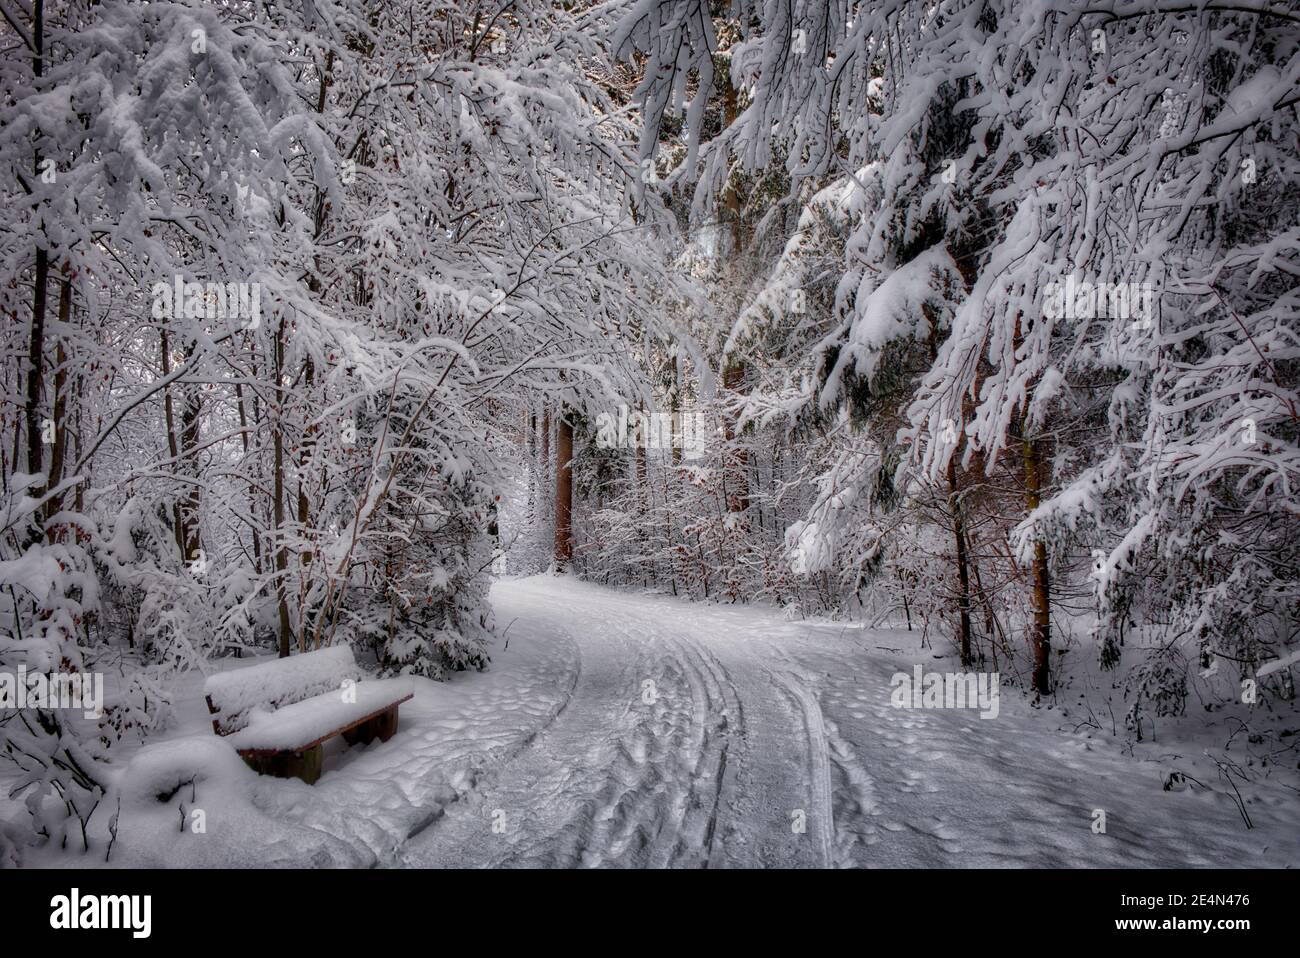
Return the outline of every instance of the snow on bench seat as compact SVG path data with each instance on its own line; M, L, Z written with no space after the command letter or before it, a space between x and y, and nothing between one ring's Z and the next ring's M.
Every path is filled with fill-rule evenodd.
M250 711L246 727L227 736L225 740L241 753L300 752L319 744L340 730L368 720L412 697L413 693L410 681L401 679L361 681L349 689L321 695L280 708L272 713L259 710Z
M255 709L273 709L341 688L345 681L361 679L363 675L349 646L339 645L209 676L203 688L214 716L214 729L220 734L235 732L247 724L249 714Z

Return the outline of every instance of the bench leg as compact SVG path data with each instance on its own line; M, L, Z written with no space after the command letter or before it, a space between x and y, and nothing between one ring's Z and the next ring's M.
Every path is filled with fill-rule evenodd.
M342 733L344 740L349 746L369 744L375 738L374 723L373 719Z
M392 738L398 729L399 705L394 706L375 718L376 734L380 740L385 742Z
M322 773L323 747L319 744L303 752L281 752L270 755L243 755L245 762L259 774L283 778L297 777L309 784L314 784Z
M323 755L323 748L322 744L317 745L302 753L291 753L288 762L288 775L298 777L308 784L314 784L320 777L322 773Z
M381 741L387 741L396 733L398 725L398 705L394 706L353 729L344 732L343 736L348 745L368 744L377 738Z

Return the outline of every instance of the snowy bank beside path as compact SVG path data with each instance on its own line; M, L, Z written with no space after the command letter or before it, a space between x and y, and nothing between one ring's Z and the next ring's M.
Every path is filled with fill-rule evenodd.
M179 692L176 726L124 760L117 776L122 802L117 838L108 867L371 867L392 862L396 846L440 817L445 806L471 790L480 776L518 750L565 705L577 668L577 648L564 634L534 632L517 622L492 648L493 666L485 673L457 673L446 683L411 677L415 697L401 706L399 731L390 742L347 748L340 738L327 743L323 775L317 785L254 775L226 742L214 734L202 695L203 675L190 675ZM111 794L91 823L99 839L89 854L62 854L49 850L29 857L29 863L52 867L102 867L110 819L116 808L116 794ZM247 668L252 659L222 660L223 669ZM195 834L195 810L201 811L204 832ZM0 818L11 817L0 803Z

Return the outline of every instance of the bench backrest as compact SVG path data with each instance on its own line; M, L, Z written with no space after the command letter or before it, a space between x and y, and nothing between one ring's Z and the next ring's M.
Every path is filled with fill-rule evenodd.
M205 683L204 690L209 710L214 715L213 726L218 735L227 735L241 729L248 723L250 713L256 709L276 709L341 687L344 681L361 679L362 675L349 646L340 645L271 661L210 676Z

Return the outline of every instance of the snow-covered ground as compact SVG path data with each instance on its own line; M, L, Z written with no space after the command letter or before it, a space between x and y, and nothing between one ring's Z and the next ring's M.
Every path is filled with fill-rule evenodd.
M415 679L416 698L402 706L400 731L391 741L347 750L335 739L318 785L255 776L212 731L196 675L184 691L175 728L136 752L120 774L121 807L111 866L298 865L379 866L1284 866L1300 864L1300 798L1284 771L1241 788L1254 829L1247 830L1231 791L1189 741L1131 746L1050 709L1032 709L1016 690L1005 689L996 718L983 719L973 710L903 710L891 706L891 676L921 663L928 671L956 671L956 665L920 648L917 634L783 620L769 611L615 592L565 577L538 577L498 582L491 595L502 630L488 673L461 674L445 684ZM39 864L83 866L103 861L103 842L88 855L46 852ZM1164 790L1173 769L1203 784ZM118 797L112 796L93 826L102 835ZM1096 832L1097 810L1105 812L1105 833ZM206 832L191 828L200 808Z

